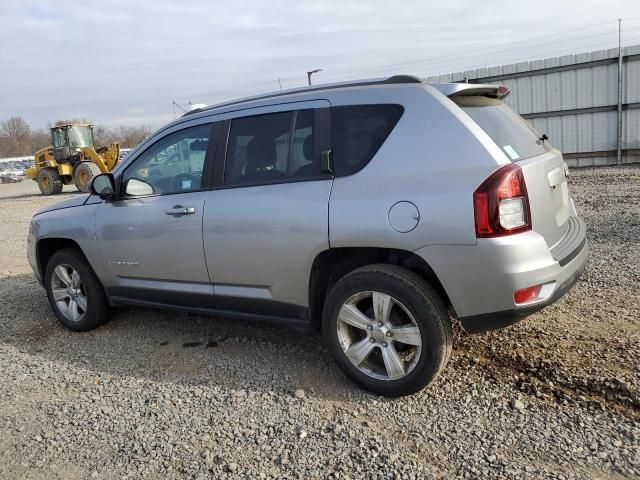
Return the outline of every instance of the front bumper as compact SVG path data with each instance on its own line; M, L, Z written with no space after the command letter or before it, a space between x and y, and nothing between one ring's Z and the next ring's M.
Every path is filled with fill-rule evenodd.
M431 246L415 251L431 266L450 299L453 309L467 331L477 333L500 328L516 322L556 301L570 290L584 269L588 259L588 246L586 242L586 229L582 220L575 216L573 228L559 244L550 250L542 236L533 231L511 236L488 239L479 239L477 245L463 245ZM535 285L546 285L543 289L544 295L522 305L515 304L513 294L517 290Z
M28 235L27 242L27 256L28 262L31 267L38 282L43 286L42 274L38 266L37 256L36 249L36 237L35 230L37 229L37 225L32 221Z

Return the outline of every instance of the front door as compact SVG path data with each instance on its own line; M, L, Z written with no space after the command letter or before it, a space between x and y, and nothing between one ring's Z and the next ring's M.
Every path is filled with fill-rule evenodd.
M100 205L96 214L96 229L99 248L106 271L111 295L159 303L187 304L191 301L199 304L199 297L213 295L205 262L202 240L202 219L206 194L208 155L211 132L216 130L211 122L175 131L161 138L133 160L118 177L120 193L118 200Z

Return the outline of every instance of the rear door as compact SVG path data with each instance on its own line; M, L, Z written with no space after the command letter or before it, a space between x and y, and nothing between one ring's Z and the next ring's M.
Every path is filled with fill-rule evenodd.
M205 123L180 128L154 142L133 160L119 175L120 194L118 200L101 204L96 213L96 229L99 248L112 290L111 295L161 303L198 304L203 298L210 298L213 293L205 263L202 239L202 219L208 184L209 159L213 154L215 137L220 130L213 117Z
M549 248L561 240L567 230L569 217L572 209L567 186L567 166L560 152L552 148L549 143L522 118L499 99L476 95L459 95L450 98L486 132L509 159L521 168L525 179L531 212L532 228L544 237Z
M321 153L329 148L330 103L326 101L314 101L245 110L225 115L220 138L229 138L225 149L222 143L217 150L214 173L216 186L207 194L203 222L205 258L214 287L217 307L298 317L308 304L308 282L312 263L318 253L329 248L328 237L328 205L333 176L321 171Z

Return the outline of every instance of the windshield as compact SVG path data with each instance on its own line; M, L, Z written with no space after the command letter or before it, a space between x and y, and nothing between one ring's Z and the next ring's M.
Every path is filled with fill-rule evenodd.
M512 161L517 161L543 154L546 150L540 135L520 116L500 100L479 96L458 96L450 98L480 126Z
M93 132L91 127L87 126L73 126L68 129L68 133L69 143L70 147L74 148L81 147L87 147L85 146L93 147Z

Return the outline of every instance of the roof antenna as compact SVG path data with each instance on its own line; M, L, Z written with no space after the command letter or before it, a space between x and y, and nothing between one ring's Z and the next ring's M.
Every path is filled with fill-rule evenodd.
M176 117L176 113L175 108L176 106L186 113L187 111L185 108L180 105L174 100L172 100L172 104L173 110L174 120Z

